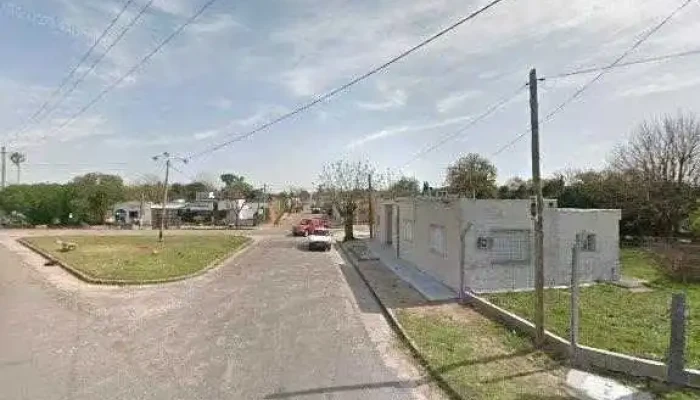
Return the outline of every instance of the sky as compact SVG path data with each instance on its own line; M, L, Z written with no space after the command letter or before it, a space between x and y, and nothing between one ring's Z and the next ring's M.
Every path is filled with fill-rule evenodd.
M21 171L22 182L66 181L91 171L119 174L132 183L163 172L163 165L151 157L166 151L185 158L252 129L299 106L386 61L487 3L482 0L307 0L249 1L218 0L148 61L74 120L75 114L128 71L204 4L206 0L155 0L136 23L69 95L46 116L30 119L73 68L123 6L127 0L0 0L0 140L12 151L22 151L28 158ZM529 128L529 107L525 83L532 66L545 78L581 68L608 65L684 0L507 0L422 49L325 102L250 137L184 164L177 162L172 180L183 182L198 178L214 181L225 171L242 175L256 185L267 184L272 191L294 186L313 187L324 164L338 160L367 161L380 171L388 170L440 185L444 180L446 167L462 155L475 151L490 159L497 167L500 182L514 176L529 177L531 169L528 135L498 155L493 153ZM614 146L624 143L641 121L670 113L700 113L700 78L697 74L700 55L617 69L608 73L541 128L542 171L546 175L568 169L604 167ZM700 2L692 2L625 60L633 60L700 48ZM582 75L561 79L547 79L539 85L540 115L545 115L595 75ZM134 0L76 75L82 75L145 5L147 0ZM510 95L523 88L511 102L438 148L409 163L415 153L460 130L493 104ZM16 181L16 168L8 166L8 181Z

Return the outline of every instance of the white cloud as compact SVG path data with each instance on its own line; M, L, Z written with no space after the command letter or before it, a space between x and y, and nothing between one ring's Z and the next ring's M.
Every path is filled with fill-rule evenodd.
M377 140L386 138L409 132L414 132L430 130L444 127L461 123L471 118L471 116L467 115L448 119L423 123L417 123L409 125L403 125L385 129L366 135L359 139L353 141L347 145L347 149L355 149Z
M114 133L114 128L106 124L106 119L100 115L94 115L92 116L79 118L60 130L57 128L69 120L66 118L54 118L46 125L49 127L39 126L34 126L18 137L17 146L22 147L38 147L45 146L50 143L63 143L88 138L112 136Z
M220 110L227 110L231 108L233 104L233 103L230 99L223 97L219 97L215 99L210 103L210 104Z
M455 92L451 93L446 97L440 100L436 104L436 108L439 113L445 113L449 112L453 110L467 100L478 96L482 93L478 90L467 90L465 91Z
M700 78L694 76L690 77L686 76L681 76L673 74L667 74L660 76L655 76L653 80L646 80L646 82L636 82L633 87L619 92L619 96L624 97L629 97L646 96L651 94L655 94L669 92L673 92L693 87L700 85Z
M381 111L401 107L405 105L408 97L406 91L402 89L389 90L385 85L380 85L379 88L380 94L384 97L384 101L372 102L358 102L357 106L362 109L374 111Z
M199 35L204 34L222 34L238 28L244 27L229 14L216 14L208 18L203 19L190 25L187 29L193 34Z

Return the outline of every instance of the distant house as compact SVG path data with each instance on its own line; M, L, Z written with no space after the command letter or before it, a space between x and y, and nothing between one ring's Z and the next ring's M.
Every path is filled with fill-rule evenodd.
M151 211L152 225L154 229L160 227L161 223L161 219L164 214L165 217L165 228L167 229L173 227L180 227L182 223L181 217L181 213L186 209L187 205L184 201L168 202L163 208L162 204L151 204Z
M456 290L460 288L460 253L464 253L464 289L480 292L529 289L534 287L533 220L531 214L532 200L477 200L458 198L414 197L416 198L378 199L376 203L375 240L401 259ZM579 239L582 249L579 258L580 282L614 281L619 279L619 232L620 210L590 210L557 208L556 200L545 200L544 219L544 260L546 285L550 287L569 285L571 276L572 245Z
M112 216L111 216L116 224L121 224L130 225L137 224L143 226L150 226L152 221L151 216L152 216L151 211L152 203L148 202L132 201L125 202L116 204L112 208Z
M268 210L268 203L262 202L245 202L245 200L240 199L238 200L222 200L218 202L219 211L226 211L226 220L227 224L236 224L236 212L238 212L238 226L254 226L260 221Z

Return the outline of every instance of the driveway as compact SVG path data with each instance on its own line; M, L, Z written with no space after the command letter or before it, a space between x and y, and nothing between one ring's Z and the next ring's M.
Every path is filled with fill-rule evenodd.
M77 282L59 268L39 266L31 254L16 255L17 248L4 238L13 251L0 247L0 399L292 399L407 399L432 398L435 390L414 383L421 381L418 372L398 349L383 318L376 312L362 313L371 298L351 268L345 267L336 253L310 253L297 247L300 240L278 234L262 237L255 246L220 268L190 281L145 288L98 287Z

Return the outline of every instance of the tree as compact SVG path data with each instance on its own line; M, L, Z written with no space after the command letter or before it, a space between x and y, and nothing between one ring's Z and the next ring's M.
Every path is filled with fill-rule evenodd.
M90 173L83 176L76 177L68 187L72 200L70 204L77 219L93 224L102 224L106 215L114 204L125 200L126 191L121 177L115 175L111 175L98 173Z
M16 212L25 216L30 224L35 225L64 224L72 222L68 217L70 213L69 200L69 193L65 185L57 184L35 184L33 185L13 185L0 192L0 208L8 213Z
M476 153L470 153L456 161L454 164L449 166L448 170L446 183L450 192L461 196L477 198L493 198L496 193L496 179L497 171L494 165L490 161Z
M26 155L18 152L13 152L10 156L10 160L15 166L17 170L17 184L20 184L20 180L21 164L25 162L26 160Z
M418 180L414 178L405 177L401 177L397 182L392 183L388 189L389 193L394 197L404 197L415 196L420 193L420 184Z
M344 220L345 241L354 240L354 228L355 212L357 209L357 203L360 198L367 195L368 189L368 176L374 172L374 169L366 163L360 162L351 162L342 160L324 166L319 178L325 193L330 195L333 203L339 210Z
M700 124L694 115L680 113L675 116L666 115L640 124L627 144L621 146L614 152L611 164L612 169L619 174L624 175L627 181L633 185L633 193L637 195L636 203L645 202L643 209L650 215L655 215L649 223L656 234L672 235L678 232L681 224L695 207L700 176Z
M240 221L240 213L248 202L258 198L260 191L254 189L252 185L245 181L245 177L228 173L221 175L221 179L225 186L223 190L226 199L232 200L231 205L232 209L235 214L235 227L238 228Z

